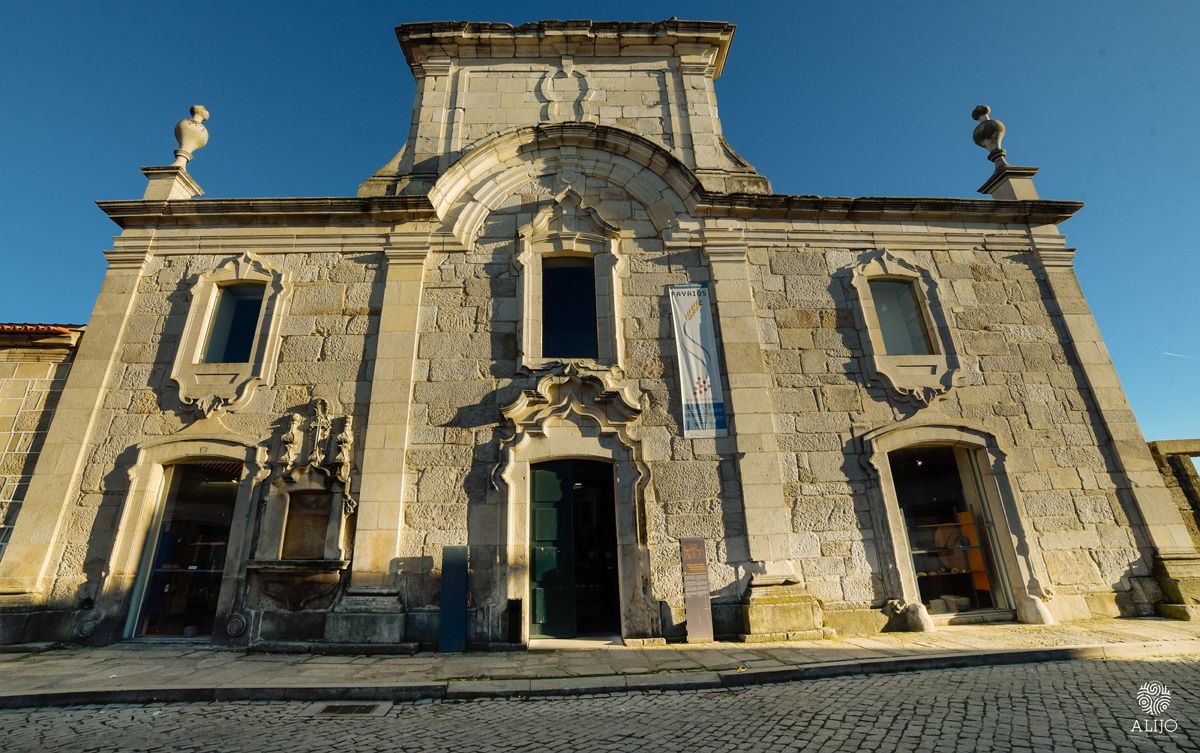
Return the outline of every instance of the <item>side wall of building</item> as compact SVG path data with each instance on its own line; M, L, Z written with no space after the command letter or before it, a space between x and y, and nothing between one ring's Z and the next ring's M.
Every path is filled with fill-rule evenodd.
M76 343L80 334L77 328L56 328L61 331L7 332L0 325L0 554L1 558L15 524L32 475L35 463L72 361Z
M1047 576L1062 618L1117 612L1116 592L1126 613L1147 612L1152 606L1130 580L1149 576L1148 542L1136 541L1128 501L1123 500L1104 444L1105 430L1055 318L1057 307L1021 230L968 231L959 224L930 224L928 230L900 234L883 225L858 234L810 227L762 228L779 240L751 246L759 324L776 381L775 402L787 452L787 486L806 584L830 608L864 608L889 597L880 579L887 566L886 531L876 530L872 510L881 480L868 466L860 439L870 431L897 422L929 421L984 429L1002 454L1003 494L1012 498L1030 552L1032 574ZM850 280L852 268L884 249L929 274L931 305L948 325L960 367L954 386L927 406L906 399L869 371L866 336L855 310L861 306Z

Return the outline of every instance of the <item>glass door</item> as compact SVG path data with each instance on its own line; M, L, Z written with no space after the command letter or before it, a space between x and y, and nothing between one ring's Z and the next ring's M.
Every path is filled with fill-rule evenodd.
M610 463L582 460L559 460L532 466L531 493L531 637L571 638L581 635L612 635L620 633L620 604L618 584L613 468Z
M160 525L154 539L151 563L144 575L143 593L134 633L138 636L198 637L211 635L224 571L225 559L240 474L229 469L180 464L169 469L168 491Z

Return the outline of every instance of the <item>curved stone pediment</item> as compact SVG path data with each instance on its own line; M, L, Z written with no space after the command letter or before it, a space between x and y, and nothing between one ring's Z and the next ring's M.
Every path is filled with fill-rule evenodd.
M534 438L544 438L557 429L564 429L591 436L611 437L626 451L637 472L639 489L649 495L650 472L643 460L636 425L643 412L640 398L629 388L616 386L609 372L588 373L574 364L568 363L541 377L535 389L522 391L519 397L501 411L507 422L507 434L499 442L500 461L493 470L492 481L496 489L507 483L505 473L516 451Z
M548 374L540 379L535 390L524 390L517 400L502 409L502 413L518 433L533 433L544 437L546 422L552 418L568 418L572 415L599 426L603 433L616 433L626 446L632 446L636 441L631 434L632 425L643 412L638 400L628 389L611 385L609 375L585 373L569 363L558 373Z
M429 192L429 198L441 220L466 247L471 248L488 216L533 180L549 175L560 185L564 175L605 180L618 186L643 205L659 231L681 214L691 214L705 190L695 172L664 148L639 135L618 128L576 122L524 127L498 133L474 146L444 172Z

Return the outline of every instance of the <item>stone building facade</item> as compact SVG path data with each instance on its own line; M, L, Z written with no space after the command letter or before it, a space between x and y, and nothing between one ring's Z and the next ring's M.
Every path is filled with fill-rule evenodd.
M679 540L703 538L715 634L757 640L898 628L929 629L954 620L1048 622L1100 615L1194 614L1200 565L1193 539L1144 442L1071 267L1074 254L1058 227L1082 205L1037 198L1032 169L1008 165L998 140L1003 127L981 112L977 139L996 165L980 199L782 196L723 139L714 91L734 34L731 24L671 20L658 23L408 24L396 31L418 87L405 145L349 198L204 199L185 165L207 138L200 106L180 126L176 164L148 169L145 197L99 204L120 227L102 288L0 565L0 640L115 640L171 634L245 645L350 644L379 648L438 641L446 547L467 547L467 639L495 645L595 629L635 642L681 637L687 628ZM685 432L677 321L667 291L689 289L708 300L717 380L702 387L722 396L727 431Z

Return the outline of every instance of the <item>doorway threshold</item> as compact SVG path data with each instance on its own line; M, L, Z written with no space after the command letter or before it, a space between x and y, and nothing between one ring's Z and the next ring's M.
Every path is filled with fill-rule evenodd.
M528 647L530 651L571 650L592 650L625 646L620 635L589 635L572 638L530 638Z
M1015 610L988 609L980 609L955 613L931 614L935 625L951 625L997 623L1017 622Z

